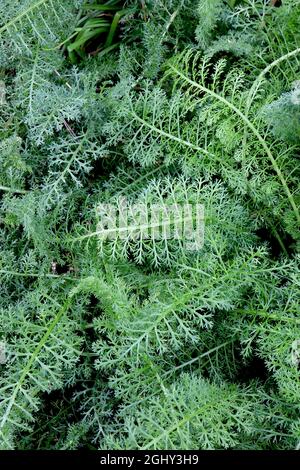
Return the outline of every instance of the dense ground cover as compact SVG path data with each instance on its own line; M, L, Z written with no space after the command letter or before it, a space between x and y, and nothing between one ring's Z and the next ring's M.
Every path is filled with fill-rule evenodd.
M1 343L0 386L0 449L294 449L300 446L299 232L300 70L300 1L228 0L87 1L73 0L0 0L0 79L1 83L0 132L0 339ZM205 210L204 246L193 250L181 239L149 239L117 236L106 240L99 240L99 204L120 204L125 196L129 204L202 204Z

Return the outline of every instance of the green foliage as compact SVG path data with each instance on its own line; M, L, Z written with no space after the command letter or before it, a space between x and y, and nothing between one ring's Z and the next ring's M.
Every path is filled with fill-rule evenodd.
M296 449L300 442L299 403L299 251L300 49L299 0L286 0L278 9L261 0L230 1L182 0L123 2L94 2L43 0L1 1L0 48L0 343L5 345L5 361L0 366L0 449ZM108 204L120 210L124 201L134 207L200 205L204 207L204 244L191 244L188 238L143 237L136 212L110 236L103 217ZM144 222L143 232L155 227L161 235L165 229L163 219Z
M82 13L79 18L74 33L70 36L70 40L66 42L69 58L72 63L76 63L79 58L84 58L89 49L92 53L92 49L96 47L96 52L107 53L114 49L118 44L115 40L116 33L120 23L125 15L134 13L134 9L125 8L127 2L116 0L110 1L103 3L89 2L82 5ZM98 45L102 38L103 46ZM103 41L103 35L105 39Z

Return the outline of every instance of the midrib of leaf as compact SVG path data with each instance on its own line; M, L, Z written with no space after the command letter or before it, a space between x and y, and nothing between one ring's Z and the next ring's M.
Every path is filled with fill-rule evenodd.
M162 136L179 143L190 148L203 153L211 157L216 158L218 157L216 155L209 152L202 147L200 147L190 142L173 135L155 126L139 116L133 111L131 111L132 116L139 122L143 125L147 127L154 132Z
M137 178L133 181L125 186L122 190L119 191L119 195L128 193L132 187L140 185L138 184L145 179L149 178L149 177L158 172L162 169L167 167L169 166L165 163L164 163Z
M170 68L179 76L188 83L194 87L198 88L203 92L210 95L224 104L240 117L243 121L258 139L270 160L275 171L284 189L290 204L294 212L297 221L300 228L300 214L291 192L290 191L284 176L276 161L276 160L264 139L256 128L253 124L244 113L233 104L224 97L220 95L212 90L198 83L191 79L179 70L173 65L170 65Z
M49 273L42 273L22 272L14 271L12 270L0 269L0 274L8 275L13 276L23 277L44 278L54 278L67 280L78 281L78 278L74 277L57 274Z
M178 298L172 303L166 306L162 311L157 317L156 319L138 339L122 354L121 358L124 358L138 345L154 330L156 329L160 322L175 310L179 308L184 306L197 295L203 293L203 288L202 286L192 291L186 293L179 298ZM253 253L239 268L238 272L242 273L241 269L251 262L251 260L255 258L255 253ZM225 271L222 280L230 279L234 272L236 271ZM218 279L212 276L211 277L212 286L219 281Z
M21 21L22 18L27 16L36 9L49 1L50 0L38 0L38 1L23 11L13 18L0 28L0 34L1 34L5 31L6 31L12 26L13 26L20 21Z
M209 356L214 353L224 348L235 341L236 341L237 336L235 333L231 339L221 344L216 346L194 358L186 362L174 367L168 371L163 374L163 377L165 377L172 374L178 370L180 370L185 367L189 366L203 358Z
M300 47L282 56L275 60L263 69L257 78L254 82L249 92L247 100L246 115L247 116L255 95L260 85L264 78L264 77L271 69L279 64L284 61L300 53Z
M72 300L70 296L50 324L47 330L41 339L38 344L24 368L19 379L14 388L14 390L10 398L5 412L1 420L0 424L0 428L1 434L4 427L9 418L10 413L14 405L21 387L30 371L32 366L38 357L39 354L44 347L49 337L62 317L68 310L71 304Z
M170 225L175 225L179 222L195 221L196 217L192 217L178 217L178 219L174 219L171 223L169 221L135 225L129 225L124 227L100 230L95 231L79 237L73 239L73 241L81 241L87 238L90 238L95 236L99 236L112 233L119 234L126 232L134 232L138 230L142 232L145 230L163 227L166 227Z
M279 64L284 61L300 53L300 48L297 48L292 51L283 55L272 62L267 66L263 69L254 82L251 87L247 99L245 113L246 118L248 118L251 106L258 90L266 74ZM247 139L247 127L245 127L243 143L243 156L245 155Z
M280 322L285 322L293 324L300 324L300 318L292 317L284 317L279 315L275 313L269 313L263 310L256 310L240 309L236 309L233 313L237 312L236 313L244 315L259 316L263 318L264 318ZM297 313L299 312L294 312Z
M6 186L0 185L0 191L11 192L11 193L22 194L26 194L28 191L21 189L14 188Z

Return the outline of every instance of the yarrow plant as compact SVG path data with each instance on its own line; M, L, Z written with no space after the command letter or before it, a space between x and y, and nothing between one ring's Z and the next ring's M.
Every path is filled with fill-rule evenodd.
M300 60L300 0L285 0L278 4L264 0L150 0L138 1L0 0L0 157L0 449L196 450L201 449L283 450L300 448L299 319L300 272L299 259L300 194L299 188L300 117L299 94Z

